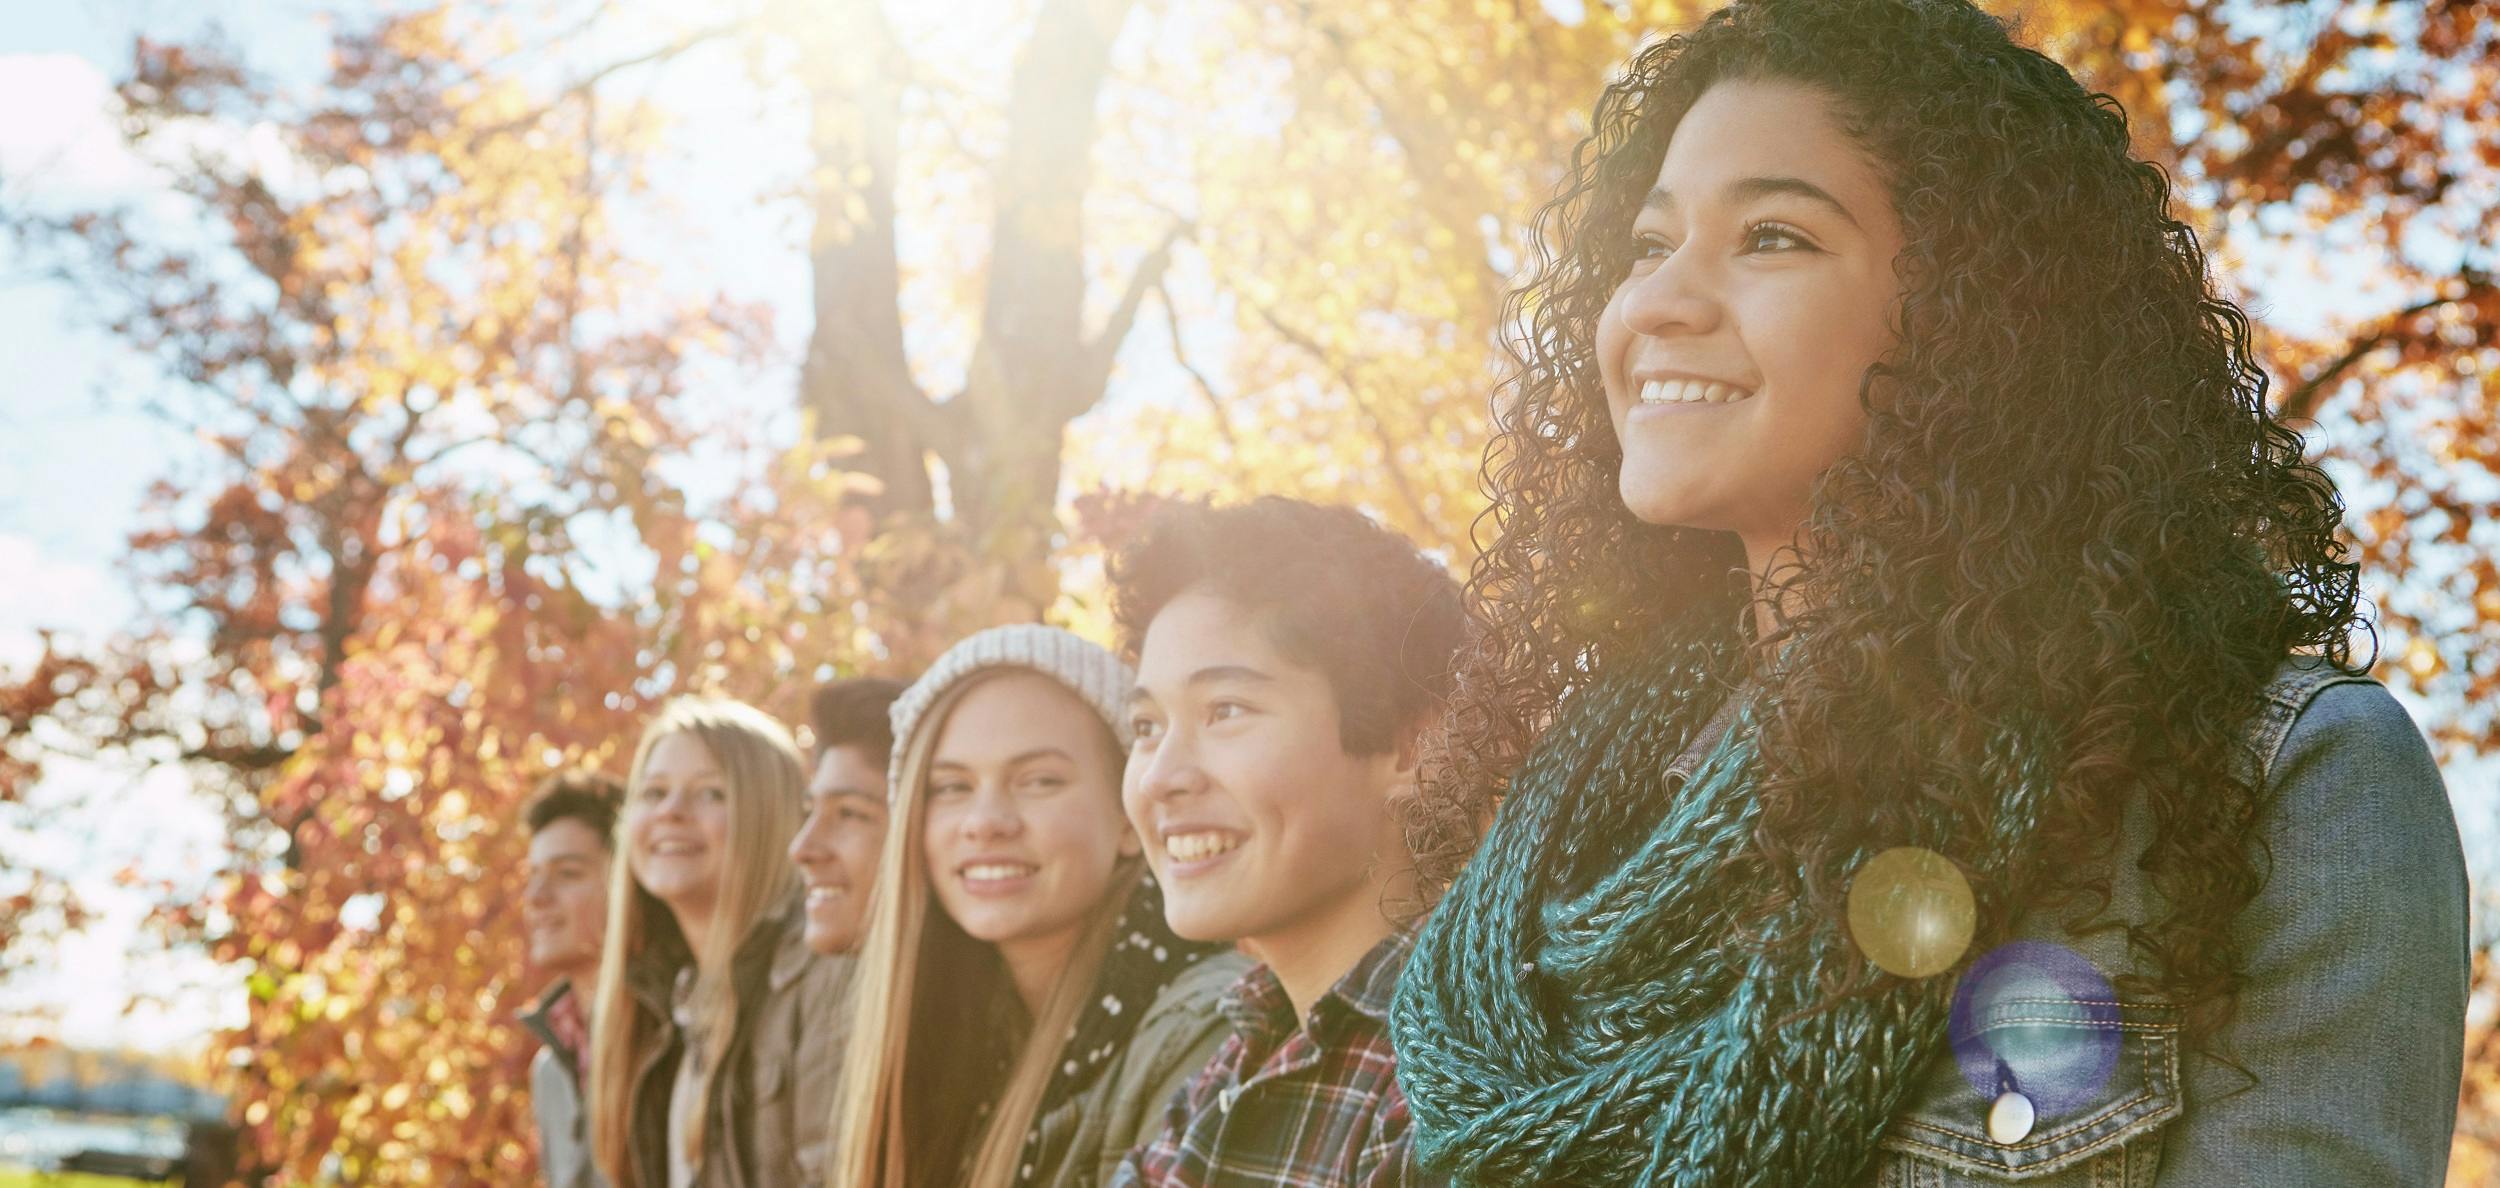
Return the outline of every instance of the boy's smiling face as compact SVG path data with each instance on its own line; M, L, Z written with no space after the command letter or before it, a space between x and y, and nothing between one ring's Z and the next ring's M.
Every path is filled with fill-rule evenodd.
M1332 933L1360 914L1379 915L1379 881L1385 866L1407 865L1389 799L1413 777L1398 748L1373 756L1349 754L1341 743L1337 697L1323 672L1284 657L1257 616L1219 595L1193 590L1173 598L1156 614L1143 638L1130 716L1137 735L1124 778L1123 802L1164 891L1168 922L1183 937L1201 940L1287 943L1306 932Z

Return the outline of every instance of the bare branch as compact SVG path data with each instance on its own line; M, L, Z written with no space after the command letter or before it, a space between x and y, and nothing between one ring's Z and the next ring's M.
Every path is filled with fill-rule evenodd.
M1082 403L1069 412L1071 417L1081 413L1101 396L1122 343L1130 332L1144 297L1151 291L1160 290L1176 245L1189 230L1187 224L1175 224L1156 247L1139 264L1131 276L1122 297L1095 338L1085 348L1093 361L1086 375L1087 382L1069 393L1072 400L1082 394Z
M586 10L580 18L527 45L517 45L503 53L491 56L479 62L469 76L473 80L483 78L515 61L531 61L558 47L574 44L612 14L615 8L614 0L599 0Z
M1411 480L1397 457L1397 444L1383 418L1350 367L1309 336L1283 322L1275 312L1261 303L1249 302L1250 307L1272 331L1328 370L1347 391L1363 421L1371 430L1380 451L1382 464L1415 524L1429 524L1431 520Z
M544 119L571 100L588 97L595 88L610 77L643 66L665 62L705 45L736 33L747 27L748 21L741 19L717 23L640 53L606 63L564 85L549 101L510 119L486 126L475 134L481 139L488 139L520 131Z
M748 22L742 18L718 23L695 31L675 41L663 44L641 53L607 63L570 83L559 94L559 98L570 98L585 94L608 77L641 66L667 61L701 46L736 33L747 27Z
M2336 358L2291 389L2276 403L2275 416L2282 421L2314 421L2318 408L2344 374L2372 352L2398 337L2407 322L2445 306L2467 302L2493 289L2491 277L2470 272L2463 275L2464 284L2460 289L2421 301L2384 316L2372 330L2355 338Z
M1192 380L1206 403L1222 438L1229 450L1238 451L1238 440L1225 401L1216 391L1205 375L1192 363L1180 332L1180 318L1167 289L1159 277L1154 285L1155 292L1166 312L1166 323L1173 359Z

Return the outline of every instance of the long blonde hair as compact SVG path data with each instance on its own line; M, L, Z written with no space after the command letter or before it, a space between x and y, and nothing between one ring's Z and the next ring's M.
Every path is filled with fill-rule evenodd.
M800 881L784 850L803 818L805 769L799 750L782 724L749 705L724 699L683 696L668 703L646 726L632 761L626 812L613 862L607 938L600 964L593 1020L590 1117L594 1159L614 1188L659 1188L635 1181L632 1152L635 1080L662 1032L627 1000L629 971L646 952L673 950L692 960L698 972L692 1008L717 1052L738 1027L738 1005L729 972L736 951L757 924L797 895ZM684 732L702 742L726 779L728 851L702 951L692 952L670 909L637 882L630 863L633 824L646 809L641 794L649 758L660 740ZM699 1161L706 1142L704 1109L687 1122L687 1150ZM700 1101L709 1101L721 1066L715 1059L702 1072Z
M938 1084L928 1065L943 1060L959 1072L985 1073L984 1060L999 1053L997 1020L1020 1019L1025 1010L994 947L966 936L934 901L925 859L925 791L939 735L967 691L1003 669L989 669L956 683L920 716L911 736L899 740L892 786L898 801L884 846L853 990L851 1040L831 1123L838 1150L826 1182L830 1188L928 1188L951 1184L972 1126L980 1127L962 1185L985 1188L1008 1183L1065 1038L1089 994L1142 859L1120 858L1104 902L1096 907L1056 984L1035 1017L1009 1033L1014 1063L984 1122L974 1119L978 1082ZM940 1093L956 1094L954 1110L933 1117L928 1107ZM1102 740L1117 767L1125 756L1107 722ZM964 1021L969 1028L931 1026L940 1017ZM941 978L921 978L923 967L949 967Z

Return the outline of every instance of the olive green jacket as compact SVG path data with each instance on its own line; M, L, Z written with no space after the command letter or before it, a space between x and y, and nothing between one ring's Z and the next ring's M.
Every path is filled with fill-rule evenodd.
M1166 1106L1211 1059L1231 1029L1218 1008L1219 996L1252 965L1237 953L1222 953L1206 958L1177 976L1150 1005L1122 1054L1089 1087L1034 1120L1044 1167L1033 1181L1048 1188L1093 1188L1104 1183L1128 1151L1154 1137L1163 1123Z

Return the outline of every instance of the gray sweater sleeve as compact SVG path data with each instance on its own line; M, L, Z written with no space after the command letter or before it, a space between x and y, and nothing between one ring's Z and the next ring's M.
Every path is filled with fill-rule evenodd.
M2193 1059L2187 1077L2189 1107L2164 1146L2162 1185L2438 1185L2449 1152L2460 1080L2469 959L2466 873L2455 823L2440 773L2413 721L2387 691L2376 683L2341 683L2318 692L2292 725L2271 768L2272 802L2264 828L2271 874L2239 925L2248 981L2214 1053Z

